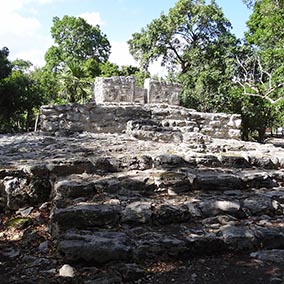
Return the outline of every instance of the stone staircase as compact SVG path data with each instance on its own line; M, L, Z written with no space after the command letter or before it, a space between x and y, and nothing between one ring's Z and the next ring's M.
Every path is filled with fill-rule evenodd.
M58 239L58 252L67 261L85 261L101 265L113 261L136 263L169 259L184 259L196 254L210 254L218 252L284 248L283 206L283 172L275 169L258 169L234 167L229 168L200 166L193 165L193 161L187 162L177 155L165 155L154 158L151 164L151 157L145 157L142 165L137 164L133 170L126 169L118 172L108 172L104 167L101 174L85 173L75 175L61 176L55 183L54 207L51 220L53 233Z
M43 181L49 180L52 206L49 223L50 231L55 242L58 255L64 263L100 267L110 267L119 273L121 281L112 283L121 283L135 281L144 276L144 265L160 261L187 260L195 256L228 253L245 253L265 250L284 249L284 225L283 221L284 195L284 150L269 144L262 145L234 140L213 139L201 134L201 142L197 139L178 143L173 139L166 143L149 139L138 140L126 134L97 134L83 133L68 137L32 136L27 138L26 144L18 145L17 150L22 156L16 162L12 151L5 155L8 166L1 165L0 177L8 195L11 184L7 182L7 177L34 179L43 188ZM27 149L27 145L33 145L33 158ZM11 199L13 195L0 199L3 202ZM35 204L45 200L37 199ZM14 202L13 209L18 205ZM23 201L19 206L24 207Z

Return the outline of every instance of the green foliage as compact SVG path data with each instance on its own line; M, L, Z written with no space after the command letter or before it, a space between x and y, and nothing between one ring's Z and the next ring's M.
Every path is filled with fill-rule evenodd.
M107 61L110 53L110 44L106 36L101 31L99 26L93 26L89 24L82 18L78 17L79 18L73 17L65 16L61 19L54 17L53 20L53 25L51 29L51 34L56 44L48 50L45 57L47 64L50 68L57 70L63 68L70 61L82 63L89 59L93 59L97 62L101 62L103 63Z
M247 128L247 134L257 130L259 142L263 140L265 128L270 127L283 126L284 84L284 67L283 63L284 49L284 34L283 30L284 20L284 2L277 0L257 0L255 1L246 1L253 5L253 11L247 23L249 30L245 35L250 49L250 53L246 53L239 62L242 70L239 75L239 83L243 89L243 93L247 98L243 108L244 117L243 121Z
M86 69L79 64L74 61L69 61L66 65L64 71L60 75L60 85L61 89L60 92L63 97L67 99L67 101L72 103L79 102L84 103L87 99L87 98L91 96L91 83L88 77L87 78L87 73Z
M0 80L7 77L11 72L12 69L10 61L8 59L9 51L7 47L3 47L0 51Z
M116 76L120 76L120 72L119 67L117 64L112 63L108 61L103 64L100 64L100 77L107 77Z
M18 59L13 62L11 62L7 59L9 67L11 65L11 71L9 75L0 80L0 131L5 132L29 130L33 129L34 120L40 106L44 103L49 101L49 99L45 94L43 86L38 79L36 71L29 70L32 66L30 62Z
M162 63L170 69L180 68L182 73L186 73L191 68L195 66L191 63L191 59L207 53L209 47L217 42L219 38L227 35L231 26L229 22L224 16L221 10L213 0L208 6L205 0L179 0L173 8L169 11L168 15L162 14L159 19L154 19L148 26L139 33L135 33L129 41L130 51L134 58L140 62L143 67L147 68L149 64L159 58L162 58Z
M250 45L255 47L261 59L263 67L267 72L273 73L273 81L283 82L284 78L284 68L283 64L284 50L284 33L283 29L284 21L284 2L277 0L257 0L254 6L253 12L247 23L249 29L246 35L246 39Z
M53 17L53 25L51 29L51 34L56 44L50 47L46 53L45 57L46 63L45 69L54 73L58 81L59 95L59 102L84 102L90 97L91 85L95 77L101 75L101 66L107 62L110 52L110 44L106 36L101 31L99 26L95 26L89 25L84 19L73 17L65 16L61 19Z
M227 95L231 87L230 80L232 80L234 64L234 55L238 47L238 42L234 36L230 33L231 25L229 21L225 18L220 7L213 0L207 6L205 0L179 0L167 15L162 14L159 18L152 21L146 28L142 29L141 33L135 33L129 41L130 51L135 59L139 61L142 67L147 68L150 63L160 58L162 59L162 64L168 68L171 74L176 73L178 74L172 78L183 84L182 102L185 106L192 107L202 111L215 111L224 110L224 105L227 100Z

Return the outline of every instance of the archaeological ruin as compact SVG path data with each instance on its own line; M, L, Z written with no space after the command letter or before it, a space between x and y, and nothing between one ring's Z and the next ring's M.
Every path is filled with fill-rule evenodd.
M171 131L180 136L180 141L186 138L187 134L198 133L208 135L215 138L232 138L236 139L240 138L240 134L241 120L239 115L231 115L219 113L202 113L179 106L179 94L181 89L178 84L172 83L161 82L148 79L145 82L145 89L140 88L135 86L135 79L132 77L112 77L110 78L97 78L95 84L93 102L82 105L73 104L60 106L46 106L41 108L41 130L51 132L62 132L66 131L75 132L85 131L99 133L103 132L108 133L121 133L124 131L132 132L138 134L136 130L146 128L158 134L159 132L168 133ZM134 124L137 129L132 129Z
M263 144L241 141L240 136L241 119L239 115L216 113L202 113L179 106L179 85L146 80L144 88L136 88L134 79L130 77L97 78L95 84L93 101L82 105L76 104L42 107L39 132L0 136L0 267L1 283L73 283L77 284L152 283L211 283L215 279L220 279L219 283L238 283L229 281L236 278L252 282L252 274L256 283L283 283L284 245L284 149L269 143Z

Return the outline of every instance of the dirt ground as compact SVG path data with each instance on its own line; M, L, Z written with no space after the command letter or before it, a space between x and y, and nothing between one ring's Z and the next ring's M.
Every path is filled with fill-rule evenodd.
M38 272L38 268L44 270L44 265L40 268L38 266L36 270L27 269L26 265L20 260L15 259L11 261L0 258L0 284L30 284L34 283L41 284L55 283L66 284L104 284L127 283L145 284L151 283L162 284L162 283L213 284L283 284L284 267L278 264L266 263L251 258L247 255L233 255L228 254L220 256L202 257L192 259L185 262L175 262L167 263L161 262L152 264L145 267L145 273L143 278L131 281L115 280L116 279L104 273L104 277L98 277L100 268L92 268L97 277L91 273L91 268L87 269L80 265L74 266L76 269L75 277L71 278L60 277L57 270L44 277ZM57 267L62 266L58 262Z
M277 264L267 263L251 258L248 254L236 255L226 254L226 255L206 257L196 258L188 261L188 263L179 263L179 265L162 264L162 263L153 266L150 270L152 274L148 274L145 279L140 283L155 283L159 284L166 283L179 283L202 284L270 284L283 283L284 266Z

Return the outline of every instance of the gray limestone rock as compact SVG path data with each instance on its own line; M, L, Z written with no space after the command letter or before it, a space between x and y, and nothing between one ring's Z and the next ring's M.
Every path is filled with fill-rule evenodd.
M134 252L134 259L138 262L142 262L146 259L150 259L152 261L159 259L160 260L176 258L182 257L184 255L188 252L188 248L186 246L186 242L175 237L160 233L150 232L140 235L136 241L137 246Z
M243 250L252 249L257 246L258 243L255 235L253 230L247 227L239 226L226 226L220 229L225 243L230 248L236 250Z
M251 253L250 256L253 258L259 259L259 260L271 262L278 263L284 265L284 250L282 249L274 249L270 250L263 250Z
M195 187L195 188L199 190L217 191L220 190L220 191L231 190L242 189L243 187L243 183L241 179L236 175L228 173L216 172L204 172L197 175Z
M73 174L92 173L96 170L93 164L90 160L82 158L79 159L64 160L58 159L60 160L54 160L47 165L47 167L51 174L58 176L64 176Z
M227 214L235 216L239 213L241 207L239 202L238 201L220 200L216 200L212 199L214 200L210 200L203 202L201 202L199 206L202 212L205 217L210 217L218 215Z
M171 205L163 204L157 208L156 209L154 215L155 220L159 223L165 225L165 224L178 223L184 222L188 221L191 217L188 207L182 204L176 205Z
M250 168L251 166L251 165L247 158L237 153L234 153L230 154L221 154L219 158L220 161L223 167L227 167L242 168Z
M121 212L121 222L123 223L138 224L148 223L151 221L152 213L152 204L149 202L144 202L136 201L138 202L133 202L127 205L125 209Z
M161 172L154 172L153 174L156 186L158 187L158 190L166 190L166 191L170 190L177 194L182 193L188 192L192 190L194 186L195 179L195 175L190 174L186 172L165 171Z
M120 207L116 205L106 204L79 203L79 204L65 208L59 209L55 209L53 213L52 219L53 223L57 226L59 230L66 230L70 228L76 228L85 229L94 227L113 226L117 223L120 217Z
M111 261L126 261L131 259L132 257L133 244L130 240L125 233L115 232L87 232L84 231L79 234L74 232L68 232L64 235L61 238L58 242L57 248L59 253L67 260L72 261L77 261L82 260L99 264L104 264Z
M242 206L250 211L252 215L273 215L273 214L276 210L276 208L274 208L271 198L264 196L252 196L247 198L243 201L243 202Z
M20 208L31 206L36 206L40 205L45 202L49 201L51 197L51 185L49 180L45 177L29 176L23 173L13 174L13 176L6 176L0 183L0 199L2 206L11 209L16 210Z
M276 186L276 182L274 181L269 173L265 171L251 170L246 170L242 172L239 175L241 179L248 189L249 188L271 188L275 186Z
M256 226L254 229L254 233L259 242L259 247L263 248L264 249L282 249L284 246L284 228L282 227L266 227Z
M75 198L87 196L96 194L97 192L95 182L91 181L85 181L81 178L82 179L73 180L69 178L70 179L65 179L60 181L56 183L54 187L55 187L56 197L59 198Z
M186 165L186 161L180 156L172 154L163 154L165 155L160 155L155 157L154 160L154 167L157 168L165 168L176 167L180 167Z

